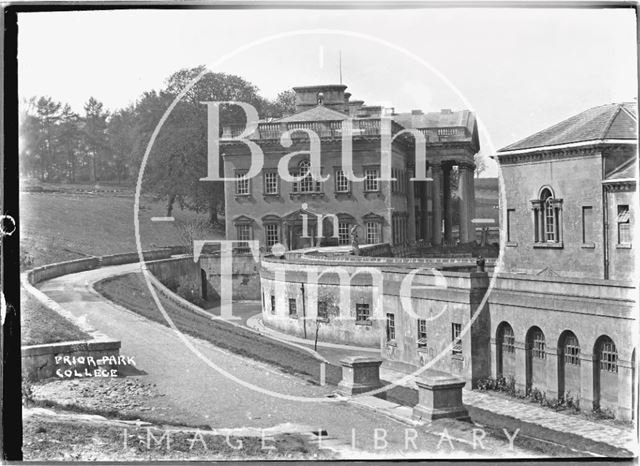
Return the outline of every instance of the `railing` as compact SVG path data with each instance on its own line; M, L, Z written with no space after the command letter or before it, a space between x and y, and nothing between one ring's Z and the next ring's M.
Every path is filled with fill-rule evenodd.
M249 139L279 139L285 131L299 130L311 130L321 138L340 138L342 135L342 121L318 121L279 123L278 122L260 123L256 131L249 135ZM354 119L352 122L352 133L354 137L363 136L379 136L381 133L381 119ZM233 125L224 127L222 137L225 138L237 138L246 130L245 125ZM392 120L390 123L392 136L405 128ZM291 134L292 139L300 139L308 137L303 131L298 131Z
M427 142L440 142L463 141L467 140L472 137L466 127L448 127L446 128L424 128L419 130L425 135Z
M274 122L260 123L255 131L249 135L249 139L279 139L284 132L300 129L312 131L321 138L340 138L342 134L342 121L306 121L282 123ZM444 142L467 141L472 137L466 127L449 127L447 128L423 128L418 130L425 136L427 142ZM381 132L381 119L352 119L352 133L354 137L363 136L379 136ZM245 125L233 125L224 127L222 138L237 138L246 130ZM403 130L402 126L391 120L391 134L394 135ZM304 132L299 131L291 134L292 139L302 139L308 137Z

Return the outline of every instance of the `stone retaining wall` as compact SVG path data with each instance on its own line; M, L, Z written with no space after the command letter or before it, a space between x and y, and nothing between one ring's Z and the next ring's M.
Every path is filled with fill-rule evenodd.
M255 260L251 254L243 253L234 253L232 261L232 280L233 300L260 300L260 282L259 263ZM221 260L219 255L209 254L211 255L201 255L199 260L200 266L206 275L206 279L210 287L219 295L221 295L221 290L224 285L221 281Z
M22 347L21 357L23 378L32 381L41 380L53 377L64 378L91 377L110 377L117 376L118 364L113 364L113 357L118 358L121 344L118 340L104 339L106 340L78 341L26 346ZM104 364L102 358L110 358L112 362L106 361ZM71 360L71 365L65 356Z
M91 373L97 369L110 371L113 367L109 364L97 366L82 364L76 364L71 367L62 364L56 364L56 357L92 357L96 359L106 356L118 358L121 343L97 331L85 323L77 321L72 314L35 287L37 283L64 275L95 269L107 265L116 265L137 262L139 258L138 252L108 255L100 257L93 257L51 264L29 270L21 275L21 283L23 290L34 298L43 306L59 314L68 320L75 323L80 329L92 336L93 340L22 346L22 371L23 377L33 381L56 376L56 369L69 370L77 370L79 374L85 374L85 369ZM185 250L180 247L171 247L154 250L143 251L144 260L154 260L170 258L172 254Z

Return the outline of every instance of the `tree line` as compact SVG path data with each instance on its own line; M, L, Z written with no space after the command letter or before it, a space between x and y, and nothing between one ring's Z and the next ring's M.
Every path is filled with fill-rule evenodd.
M23 102L20 114L20 176L35 178L41 182L58 183L115 183L133 186L136 182L142 159L153 132L166 110L180 93L200 74L204 73L201 78L180 100L169 115L156 139L145 168L142 188L144 193L151 193L166 201L167 216L171 216L175 205L208 214L211 224L219 224L218 217L224 210L224 182L198 181L207 174L207 107L200 102L209 101L236 101L249 103L256 108L261 118L276 118L295 112L295 93L291 90L285 90L272 100L262 97L257 87L239 76L210 72L202 66L180 70L170 76L160 90L147 91L128 107L110 112L93 96L85 103L82 114L75 113L68 104L64 104L49 97L33 97ZM220 126L246 124L244 112L238 106L222 106L220 113ZM476 159L477 175L486 168L486 158L478 155Z
M224 206L224 190L221 182L198 182L207 172L207 110L202 101L237 101L250 103L257 109L261 118L276 118L294 112L296 96L292 90L285 90L272 100L262 97L257 87L240 77L231 74L206 72L203 66L177 71L167 79L162 89L146 92L134 103L110 113L94 96L88 99L79 115L70 106L46 96L33 97L23 102L20 114L20 176L34 178L41 182L58 183L111 183L134 185L148 143L155 128L168 107L196 76L205 73L177 104L165 122L149 155L143 182L143 191L153 193L167 201L167 215L170 215L175 205L201 212L208 212L211 223L218 223L218 216ZM235 106L222 106L220 114L221 125L246 123L243 111Z

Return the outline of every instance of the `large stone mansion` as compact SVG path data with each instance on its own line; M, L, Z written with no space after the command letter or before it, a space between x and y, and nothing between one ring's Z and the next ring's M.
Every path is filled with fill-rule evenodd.
M225 184L226 239L257 240L268 248L280 242L290 250L319 245L345 245L351 243L350 234L351 228L357 225L361 244L387 243L399 245L417 242L432 245L470 243L476 239L472 221L474 214L474 156L479 150L478 132L474 114L468 110L430 113L414 110L409 113L394 113L392 109L364 105L363 101L351 100L345 85L296 87L296 110L294 114L276 120L259 122L257 130L248 138L260 146L264 154L264 165L260 176ZM300 182L285 182L278 176L277 163L284 155L296 151L308 150L309 142L305 133L293 134L293 146L286 148L279 143L283 133L295 129L311 129L321 138L322 175L330 178L323 182L314 180L310 174ZM240 142L225 142L222 149L225 178L240 178L249 170L250 159L246 145ZM352 120L353 174L365 180L355 182L346 178L341 166L341 124L348 119ZM381 180L381 123L383 115L391 118L391 131L394 138L391 144L392 181ZM400 132L406 129L416 129L425 136L428 180L409 182L415 171L415 137ZM451 172L454 166L459 172L460 213L455 220L451 204ZM292 175L303 175L309 171L309 159L302 155L292 159L289 169ZM325 218L320 239L317 222L318 215L334 214L339 218L337 223ZM238 129L226 127L222 136L232 137L238 133ZM302 232L304 214L308 219L307 236Z
M470 257L390 257L373 246L357 257L338 247L288 252L283 259L267 255L262 258L260 269L264 324L306 338L318 328L320 340L380 347L383 363L408 372L429 363L432 368L463 377L469 386L488 376L513 378L517 387L525 392L537 388L549 398L573 398L585 410L596 408L612 411L618 418L631 419L636 411L637 284L634 280L633 234L637 209L637 110L634 104L609 104L590 109L497 152L503 174L507 205L501 205L504 251L495 268L489 261L485 271ZM350 278L348 304L340 300L345 286L336 270L346 270ZM366 221L371 204L366 204L351 215ZM468 141L465 156L470 157L475 147ZM376 240L389 243L396 237L384 235ZM410 275L412 287L407 291L403 284ZM380 273L362 274L364 268ZM429 239L438 241L432 229Z

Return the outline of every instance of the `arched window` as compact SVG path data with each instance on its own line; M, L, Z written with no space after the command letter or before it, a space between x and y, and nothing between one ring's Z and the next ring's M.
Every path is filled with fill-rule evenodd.
M298 182L293 182L293 193L310 193L317 192L321 191L321 186L319 181L314 181L311 172L311 164L309 160L305 159L300 162L297 169L296 173L291 173L295 176L301 177L305 177Z
M553 197L549 189L544 189L541 196L542 206L544 210L544 215L543 219L544 225L544 240L548 242L556 242L556 214L553 201Z
M561 232L561 218L562 200L555 198L550 188L546 187L540 191L540 198L531 201L534 213L535 233L535 243L562 243Z
M323 92L318 92L317 97L317 104L319 105L323 105L324 101L324 96Z

